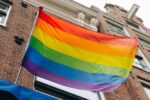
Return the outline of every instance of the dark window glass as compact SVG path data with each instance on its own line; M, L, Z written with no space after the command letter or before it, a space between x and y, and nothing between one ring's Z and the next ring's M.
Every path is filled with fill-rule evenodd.
M106 22L108 23L108 27L113 31L117 32L122 33L124 34L123 29L123 27L118 26L110 22Z
M37 81L36 80L34 85L36 90L40 91L53 96L64 100L88 100L82 97L80 97L76 95L70 93L59 89L55 87L47 85L43 83Z
M130 27L135 29L139 29L139 25L136 24L132 22L127 21L127 23Z

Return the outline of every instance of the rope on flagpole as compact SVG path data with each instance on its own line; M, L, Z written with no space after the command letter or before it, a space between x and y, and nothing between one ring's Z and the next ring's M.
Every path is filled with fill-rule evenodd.
M27 49L28 45L29 45L29 41L33 32L34 28L38 18L39 14L39 13L43 8L44 7L39 7L39 10L36 15L32 29L30 34L29 37L28 41L26 45L25 51L22 57L22 61L23 59L23 58ZM17 84L20 76L23 69L22 65L21 67L20 65L19 72L18 71L17 75L16 79L14 83Z

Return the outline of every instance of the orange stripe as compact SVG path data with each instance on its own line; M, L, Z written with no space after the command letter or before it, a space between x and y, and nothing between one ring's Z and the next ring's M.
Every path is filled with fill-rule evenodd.
M137 42L133 39L126 37L120 37L104 34L99 33L83 28L73 24L69 23L68 22L55 17L54 16L49 14L49 15L43 12L41 12L39 16L39 17L47 23L51 25L56 28L66 32L67 33L83 38L89 40L100 43L104 43L109 44L118 45L131 46L135 46L135 48L137 43L134 42ZM111 41L109 41L107 40L111 40ZM114 41L112 41L112 40L116 40Z
M98 43L88 40L81 38L78 37L67 33L60 30L51 26L41 19L39 19L37 24L36 25L37 28L39 28L45 33L49 36L58 40L65 43L88 51L97 53L102 54L117 56L126 57L134 57L134 53L135 51L134 47L128 46L116 46L109 44L104 44ZM133 49L132 53L131 54L131 49Z

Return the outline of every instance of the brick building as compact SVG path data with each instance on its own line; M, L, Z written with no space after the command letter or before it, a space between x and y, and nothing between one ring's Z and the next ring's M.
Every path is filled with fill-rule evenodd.
M123 84L116 90L110 93L99 93L99 95L96 93L87 91L83 91L75 89L64 87L46 80L42 79L38 77L35 77L25 69L21 72L18 83L23 86L35 89L55 96L59 98L73 100L88 100L86 99L95 100L99 100L100 97L103 100L149 100L150 96L150 63L149 65L150 59L150 30L143 25L143 21L139 17L135 16L135 14L139 7L135 4L129 12L123 8L117 5L109 4L104 5L107 12L102 11L95 6L91 6L91 8L86 7L72 0L23 0L25 1L19 0L0 0L0 68L1 66L0 76L1 78L9 81L14 82L17 76L20 66L21 61L24 53L26 44L32 29L36 15L38 11L38 6L43 6L47 12L56 15L56 16L72 23L91 30L104 33L105 34L109 34L123 36L127 36L129 37L135 34L139 37L139 46L131 74L127 81Z

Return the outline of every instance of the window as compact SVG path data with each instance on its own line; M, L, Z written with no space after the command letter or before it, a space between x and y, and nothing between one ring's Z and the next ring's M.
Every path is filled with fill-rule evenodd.
M136 67L144 70L150 72L150 68L149 63L144 55L139 48L137 51L137 54L134 60L134 66Z
M149 70L144 61L143 62L143 58L141 59L135 58L135 61L134 61L136 65L136 67L140 68L141 69L149 71L147 70Z
M119 33L124 34L123 27L120 25L114 22L107 21L108 26L112 32L113 31Z
M140 40L140 42L142 45L150 48L150 41L148 41L145 39L139 38Z
M141 83L143 86L144 90L149 98L150 98L150 83L148 81L141 79L139 79Z
M65 100L105 100L104 96L101 92L100 94L100 98L97 93L90 91L80 90L71 88L64 86L61 85L47 80L39 77L36 77L35 81L34 86L36 90L40 91L53 96L60 99Z
M139 25L136 24L132 22L128 21L127 22L128 26L134 29L139 29Z
M143 86L145 91L147 94L150 99L150 87Z
M0 25L5 26L6 26L6 23L10 12L11 6L1 1L0 2Z
M127 29L124 27L123 29L124 33L127 37L131 37L131 36Z
M137 32L145 33L144 29L139 25L134 22L128 21L126 21L129 27Z

